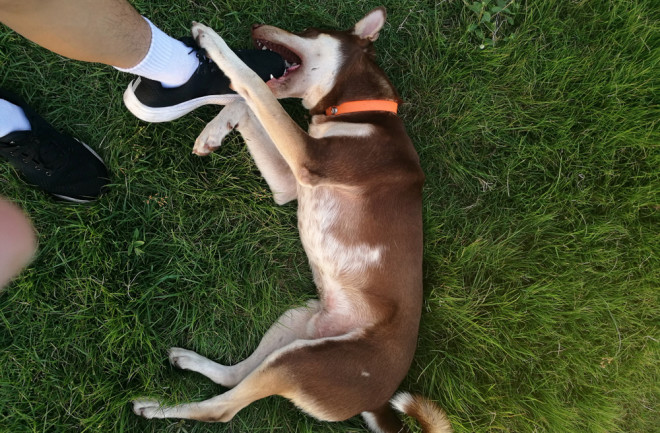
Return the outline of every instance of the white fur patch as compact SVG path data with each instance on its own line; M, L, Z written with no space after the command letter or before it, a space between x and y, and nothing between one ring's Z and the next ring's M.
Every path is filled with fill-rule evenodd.
M327 235L324 244L325 248L317 252L322 264L323 263L329 264L323 268L337 274L347 274L357 273L363 271L367 268L378 265L381 258L381 248L362 243L351 246L345 245L332 235Z
M270 363L276 360L281 356L291 351L306 347L311 347L323 344L328 341L336 341L351 340L359 338L363 334L364 330L362 329L358 329L343 335L309 340L300 339L272 352L262 364Z
M370 430L374 433L385 433L380 427L377 423L375 416L370 412L362 412L361 415L365 421Z
M303 57L303 71L304 76L297 76L295 80L298 80L296 87L302 85L303 91L303 106L308 109L313 107L327 94L334 88L335 84L336 78L343 63L343 57L341 51L341 44L339 40L327 34L320 34L317 38L311 39L303 39L303 45L302 49Z
M408 409L408 406L413 403L413 397L410 393L406 392L400 392L393 397L390 401L390 404L397 410L405 414Z
M353 123L329 121L317 124L313 123L309 125L309 135L315 138L320 138L344 136L349 137L369 137L374 133L375 127L370 124Z
M336 277L347 274L358 274L370 267L377 266L380 262L383 248L381 246L358 243L350 245L342 242L333 234L334 226L341 212L340 201L336 198L331 189L322 187L310 188L303 187L299 192L299 226L301 239L311 263L326 276Z

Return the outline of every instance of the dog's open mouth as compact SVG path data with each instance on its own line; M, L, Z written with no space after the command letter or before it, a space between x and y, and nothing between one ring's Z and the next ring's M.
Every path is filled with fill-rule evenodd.
M261 39L254 39L254 45L259 49L272 51L280 55L284 60L286 69L282 77L276 78L271 74L271 78L266 84L272 84L284 82L288 77L288 75L299 69L302 63L301 59L298 55L288 48L282 45L277 44L273 42Z

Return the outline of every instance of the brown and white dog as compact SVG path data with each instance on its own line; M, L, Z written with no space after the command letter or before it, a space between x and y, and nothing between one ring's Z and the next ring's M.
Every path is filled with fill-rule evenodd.
M348 31L323 31L310 29L296 35L272 26L253 26L252 34L255 46L279 52L290 64L284 76L265 83L242 62L213 30L195 22L191 33L230 79L233 87L245 100L226 106L197 139L193 152L203 156L219 146L226 135L235 128L240 132L279 205L298 199L298 226L319 293L319 299L284 313L265 335L253 355L233 366L220 365L186 349L172 348L169 353L172 365L201 373L231 390L203 402L166 406L151 400L134 401L133 412L147 418L180 418L226 422L251 402L272 395L284 396L307 413L321 420L340 421L361 413L373 432L408 432L391 407L417 418L425 432L451 432L450 424L443 411L427 399L402 392L391 398L408 372L415 350L422 305L422 187L424 179L417 154L395 110L400 97L374 60L373 44L385 22L385 8L376 8ZM307 134L289 116L275 98L299 97L313 117Z

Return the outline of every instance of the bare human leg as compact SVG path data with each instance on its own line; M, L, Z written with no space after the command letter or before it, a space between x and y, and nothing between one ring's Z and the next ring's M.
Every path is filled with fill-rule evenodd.
M140 63L150 48L151 32L148 24L136 10L126 0L0 0L0 21L28 39L56 53L77 60L102 63L122 68L128 68Z

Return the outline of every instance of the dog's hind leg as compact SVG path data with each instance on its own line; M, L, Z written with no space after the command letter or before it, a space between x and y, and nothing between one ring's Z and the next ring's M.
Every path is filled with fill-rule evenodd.
M313 409L313 401L309 401L302 389L307 386L296 377L298 366L303 370L311 370L323 377L323 383L327 384L328 374L324 371L329 363L334 364L333 379L342 368L345 359L331 359L326 351L309 353L307 348L324 344L325 339L313 340L299 339L282 346L282 342L289 341L302 331L287 332L286 324L279 322L274 332L272 327L260 345L263 349L281 348L272 352L231 390L210 399L200 402L168 406L154 400L133 400L133 410L135 414L148 418L181 418L212 422L227 422L240 410L254 401L276 394L291 399L300 407L320 419L329 419ZM295 362L300 354L303 359L301 363ZM284 315L293 318L298 314L288 315L291 311ZM299 317L304 319L305 314Z
M221 146L226 136L235 129L238 124L243 122L247 115L247 107L244 101L239 100L225 106L214 119L210 121L196 139L192 151L195 155L206 156Z
M171 348L169 352L169 358L172 364L180 368L197 372L217 383L227 387L234 387L256 368L269 355L276 350L281 348L298 339L313 339L310 320L319 310L319 301L309 301L307 306L289 310L281 316L278 320L266 333L255 351L247 358L239 363L232 366L221 365L189 350L178 348Z
M279 369L273 368L264 368L251 374L239 386L220 395L201 402L189 403L172 406L165 406L154 400L133 400L133 410L135 414L149 419L156 418L180 418L211 422L228 422L240 410L254 401L272 395L277 394L290 387L289 380L284 374L280 374Z
M226 106L204 129L195 142L193 153L202 156L207 155L219 147L226 136L234 129L238 130L244 139L251 154L260 172L266 181L273 194L274 200L277 204L284 204L296 198L297 194L297 186L295 178L289 166L277 149L275 145L259 122L244 101L236 101Z
M300 340L310 343L310 321L320 308L318 301L310 301L307 306L287 311L267 332L253 354L241 363L231 367L218 364L190 351L176 348L171 349L170 356L172 363L180 367L198 372L225 386L237 386L225 393L205 401L166 407L156 400L140 399L133 401L133 410L135 414L148 418L185 418L211 422L218 421L227 422L240 410L254 401L274 394L285 395L296 386L291 381L291 375L285 372L282 366L275 367L272 362L280 356L265 360L280 348L287 352L286 347L295 341ZM296 346L289 350L296 351Z

